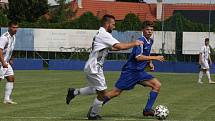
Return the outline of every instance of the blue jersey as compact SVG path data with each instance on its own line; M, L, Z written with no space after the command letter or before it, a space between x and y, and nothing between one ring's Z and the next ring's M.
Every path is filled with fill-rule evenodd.
M138 61L137 62L136 57L142 55L149 56L150 54L151 48L153 43L153 39L148 40L143 36L137 39L139 39L139 40L144 42L144 44L139 46L134 47L130 55L128 60L124 66L123 65L122 71L129 70L138 70L136 71L140 70L143 71L146 66L147 66L148 62L149 61Z
M117 82L116 81L115 87L121 90L128 90L133 89L135 85L140 83L140 81L145 81L150 80L154 78L153 76L145 72L144 70L148 63L148 61L138 61L137 62L136 57L142 55L149 56L150 54L151 49L153 42L153 40L152 39L148 40L143 36L144 37L139 38L139 40L144 42L144 44L139 46L134 47L132 51L126 64L123 66L122 71L120 77Z

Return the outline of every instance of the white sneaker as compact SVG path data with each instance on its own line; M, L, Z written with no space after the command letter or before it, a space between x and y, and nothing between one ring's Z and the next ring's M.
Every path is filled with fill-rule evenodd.
M213 81L209 81L210 84L215 84L215 82Z
M11 100L4 100L4 102L2 103L7 104L12 104L16 105L18 103Z
M202 81L198 81L199 84L203 84L203 82Z

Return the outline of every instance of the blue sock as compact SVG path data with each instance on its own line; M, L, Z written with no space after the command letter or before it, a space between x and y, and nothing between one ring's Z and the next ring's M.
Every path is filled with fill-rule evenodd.
M151 91L149 95L149 97L146 105L144 111L148 112L149 111L151 110L154 103L157 97L158 93L159 92Z
M103 105L107 103L110 99L109 97L105 96L103 101Z

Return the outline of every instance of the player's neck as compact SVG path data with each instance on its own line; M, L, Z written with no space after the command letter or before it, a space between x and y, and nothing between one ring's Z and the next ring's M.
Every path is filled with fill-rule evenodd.
M14 34L11 33L13 32L8 31L8 33L10 34L11 38Z
M150 42L151 39L143 35L143 36L147 42Z

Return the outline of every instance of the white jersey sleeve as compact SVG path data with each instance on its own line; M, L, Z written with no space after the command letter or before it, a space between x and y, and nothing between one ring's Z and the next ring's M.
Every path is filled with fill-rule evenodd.
M1 38L0 36L0 48L3 49L4 49L8 41L7 37L2 36Z
M104 37L103 39L105 40L103 41L106 46L111 47L115 44L120 43L117 39L116 39L110 34L105 36Z

